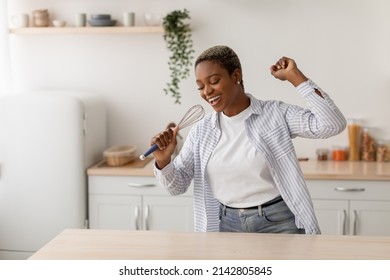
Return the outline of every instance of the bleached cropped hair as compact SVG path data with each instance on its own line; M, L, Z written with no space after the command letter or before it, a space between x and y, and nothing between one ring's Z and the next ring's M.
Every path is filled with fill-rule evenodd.
M231 48L227 46L219 45L220 46L215 46L207 49L201 53L198 57L195 62L195 68L200 63L206 61L210 61L218 63L221 67L227 70L230 76L236 69L240 69L242 75L242 70L240 61L237 55ZM241 84L243 88L243 81L241 80Z

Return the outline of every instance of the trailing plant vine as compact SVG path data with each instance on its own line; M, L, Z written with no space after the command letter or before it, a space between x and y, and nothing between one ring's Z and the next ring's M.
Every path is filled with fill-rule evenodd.
M183 11L179 10L176 10L169 13L163 18L164 38L168 49L171 53L169 57L168 64L170 72L170 82L168 82L164 91L167 94L171 94L177 104L181 104L180 100L181 96L180 89L180 81L189 77L190 73L190 66L192 65L193 53L194 54L192 37L190 25L187 20L190 19L189 11L185 8Z

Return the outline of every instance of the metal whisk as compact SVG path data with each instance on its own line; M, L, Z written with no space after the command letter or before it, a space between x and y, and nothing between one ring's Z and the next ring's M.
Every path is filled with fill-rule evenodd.
M205 114L205 112L204 108L200 105L194 105L188 110L180 121L178 125L179 129L180 130L193 124L197 122L203 118ZM140 155L140 159L143 160L152 153L158 149L158 148L157 144L155 144L149 148L144 154Z

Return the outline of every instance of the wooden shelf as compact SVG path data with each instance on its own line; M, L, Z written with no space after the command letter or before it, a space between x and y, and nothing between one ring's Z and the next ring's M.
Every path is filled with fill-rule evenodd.
M22 35L55 35L62 34L66 35L89 34L95 35L108 34L136 34L163 33L163 27L159 26L143 26L125 27L121 26L99 27L91 27L39 27L17 28L13 28L9 29L9 34Z

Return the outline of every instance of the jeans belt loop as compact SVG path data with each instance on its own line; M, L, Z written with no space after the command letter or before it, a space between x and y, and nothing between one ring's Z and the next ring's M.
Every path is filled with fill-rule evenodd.
M261 216L263 216L263 209L261 205L259 205L258 208L258 214Z

